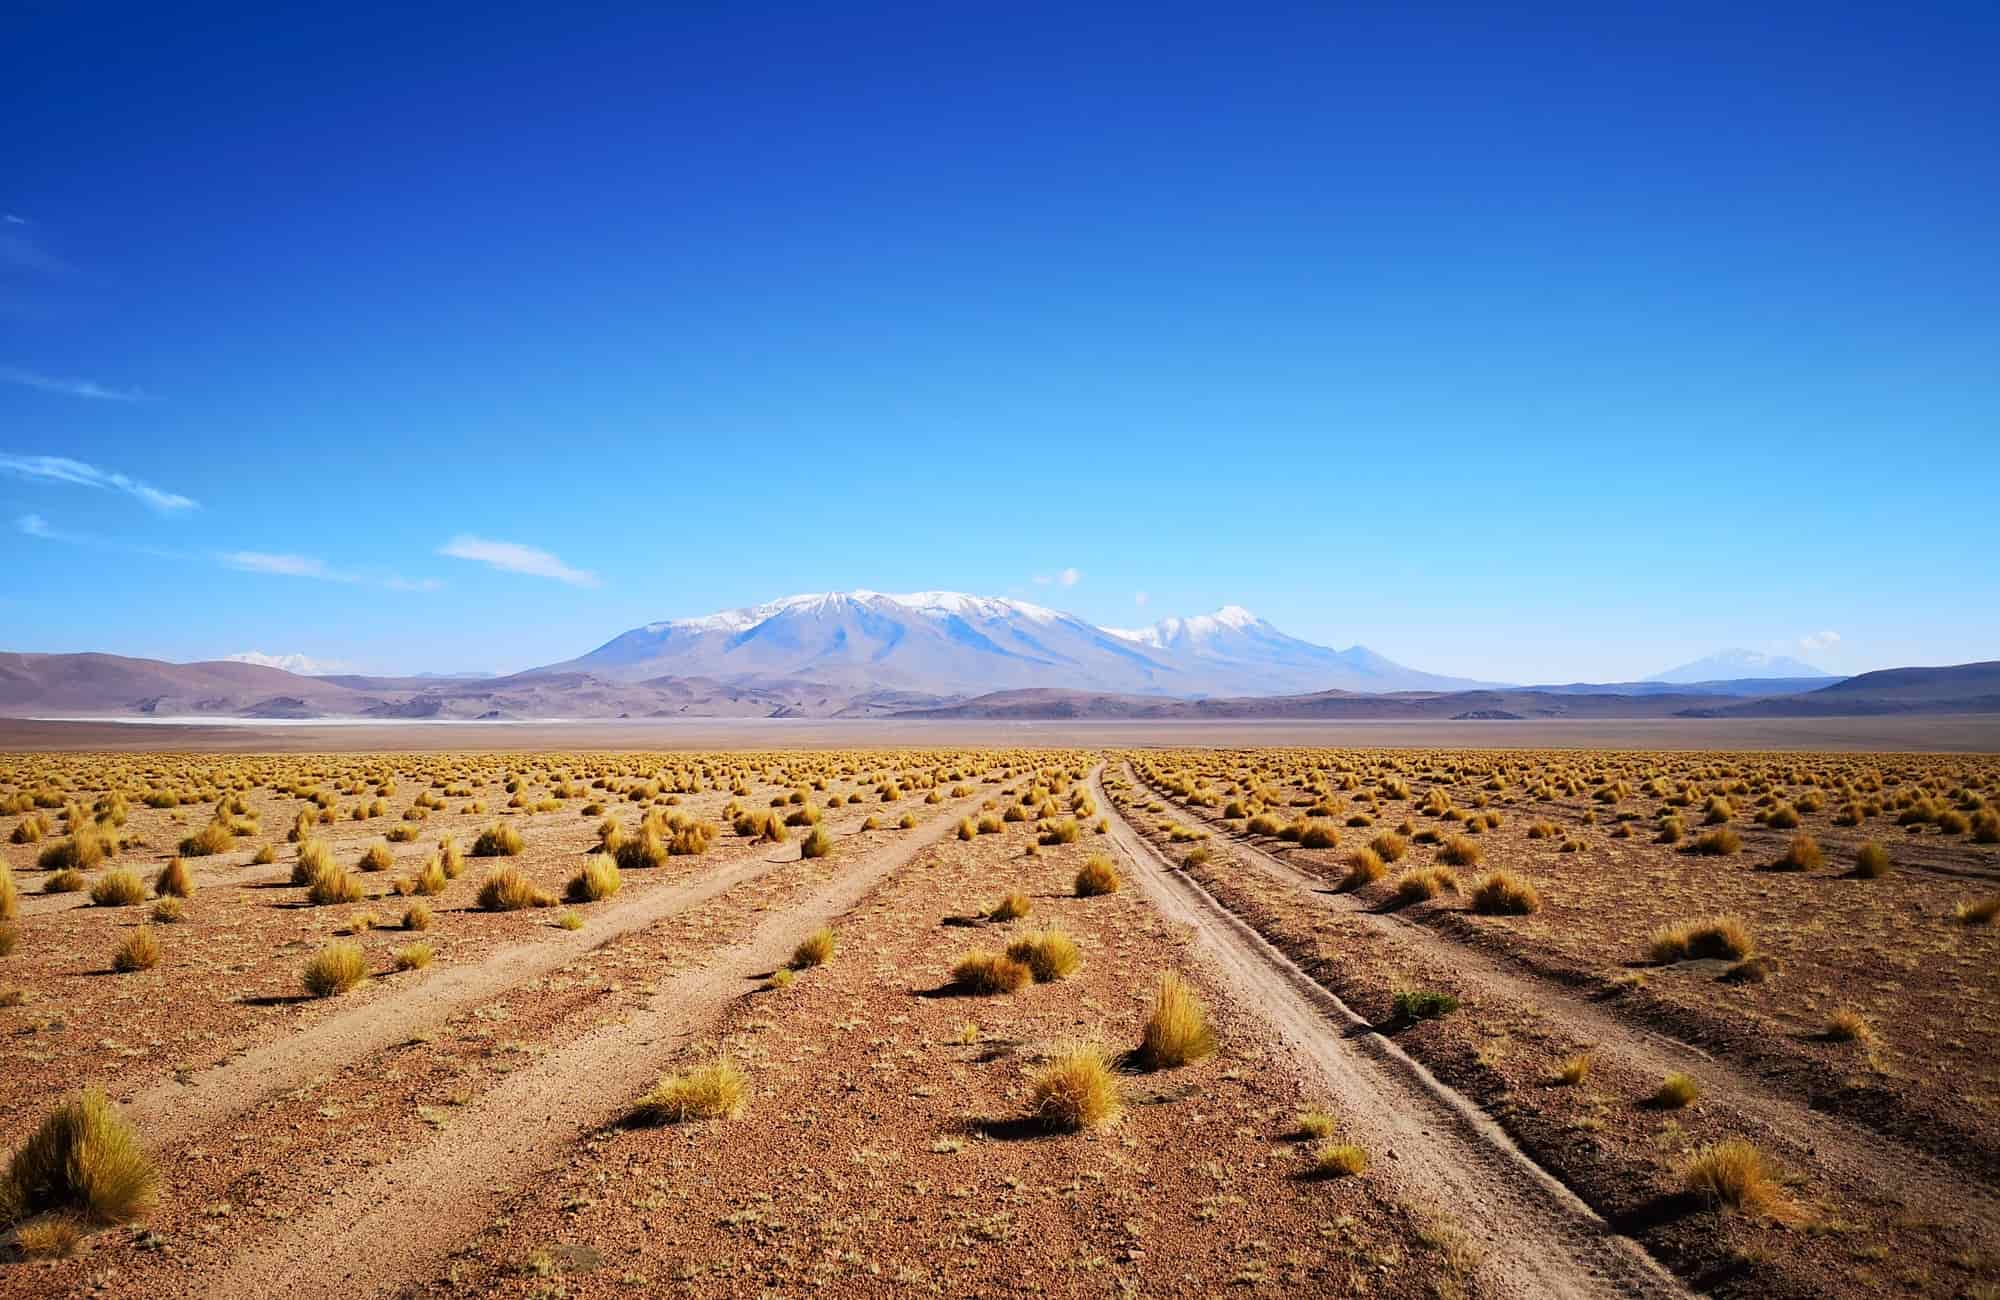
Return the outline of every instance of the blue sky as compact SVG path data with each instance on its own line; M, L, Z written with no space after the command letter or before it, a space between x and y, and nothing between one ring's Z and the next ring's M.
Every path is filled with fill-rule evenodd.
M46 3L12 11L0 49L0 102L12 124L0 192L0 648L202 658L253 650L378 671L509 669L570 657L635 624L814 589L953 589L1031 597L1116 626L1241 602L1296 634L1442 672L1524 681L1632 677L1726 646L1801 653L1834 671L2000 657L2000 537L1988 499L2000 464L1999 9L1982 4L591 6L533 14L490 5L284 8Z

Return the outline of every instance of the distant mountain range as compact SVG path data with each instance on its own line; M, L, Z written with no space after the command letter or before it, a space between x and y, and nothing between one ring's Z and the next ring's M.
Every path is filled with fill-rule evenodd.
M2000 684L1990 663L1830 678L1795 660L1728 650L1644 682L1515 687L1442 676L1400 665L1358 644L1339 651L1291 636L1239 606L1135 629L1110 629L1025 601L942 591L896 595L856 590L806 595L633 629L572 660L510 675L305 676L257 663L226 661L181 664L100 654L0 654L0 716L451 719L745 717L1444 717L1448 718L1717 716L2000 710Z
M1820 679L1823 683L1832 676L1801 660L1780 655L1766 654L1745 649L1726 649L1657 674L1646 680L1663 683L1684 684L1723 680L1778 679Z
M698 676L761 685L803 678L856 689L894 688L940 694L1051 687L1178 697L1267 694L1333 689L1367 692L1458 689L1478 684L1403 667L1360 645L1337 651L1292 637L1240 607L1136 630L1108 629L1026 601L942 591L895 595L863 590L802 595L698 617L654 623L624 633L585 655L538 671L584 672L628 683L664 676Z

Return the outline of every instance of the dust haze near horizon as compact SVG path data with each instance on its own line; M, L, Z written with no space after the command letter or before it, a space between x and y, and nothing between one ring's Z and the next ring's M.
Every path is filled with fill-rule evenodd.
M1452 677L1523 683L1636 680L1735 647L1843 673L2000 657L2000 533L1978 494L2000 468L2000 262L1993 223L2000 14L1968 3L1842 17L1696 3L1665 14L1268 6L1226 22L1195 8L704 12L614 7L564 21L461 7L306 14L246 8L212 24L141 6L19 14L0 62L21 118L0 207L0 650L258 661L305 672L505 672L572 659L630 629L815 591L956 591L1034 601L1116 629L1242 605L1292 636Z

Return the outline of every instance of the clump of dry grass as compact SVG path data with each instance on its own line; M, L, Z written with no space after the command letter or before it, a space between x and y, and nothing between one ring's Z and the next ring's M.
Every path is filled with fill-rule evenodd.
M1080 953L1073 939L1061 929L1045 929L1035 933L1017 938L1006 949L1006 958L1029 967L1036 983L1046 983L1064 979L1080 965Z
M638 1100L629 1115L630 1122L647 1125L679 1124L684 1122L738 1117L745 1107L748 1081L742 1071L727 1059L718 1059L686 1072L663 1077L657 1086Z
M113 969L121 973L130 973L154 968L160 960L161 946L156 936L149 926L140 926L132 931L114 954L112 961Z
M1343 1143L1327 1143L1318 1147L1313 1154L1311 1171L1317 1177L1332 1178L1357 1176L1365 1172L1370 1162L1369 1152L1359 1145Z
M1368 846L1383 863L1392 864L1400 860L1408 852L1408 842L1402 835L1392 832L1384 832L1371 839Z
M180 841L177 849L185 857L200 857L226 852L234 847L235 835L231 824L224 819L218 818L204 825L202 829Z
M1472 911L1487 915L1522 915L1538 911L1542 905L1539 895L1532 883L1507 870L1495 870L1480 877L1473 882L1469 895Z
M1763 1214L1779 1209L1783 1196L1763 1154L1751 1143L1738 1139L1727 1139L1697 1148L1683 1166L1682 1175L1684 1189L1714 1207L1723 1207L1749 1214Z
M1041 1125L1060 1132L1078 1132L1108 1123L1118 1116L1123 1104L1118 1084L1102 1048L1094 1044L1077 1044L1064 1047L1036 1074L1031 1088L1032 1114Z
M381 872L393 869L395 861L392 851L385 845L379 844L370 846L362 855L357 864L359 870L366 872Z
M154 879L153 888L156 896L183 899L192 897L195 887L191 874L184 861L179 857L174 857L165 864Z
M361 901L366 895L359 881L343 868L331 867L323 872L313 877L307 891L307 901L316 906L338 905Z
M289 879L292 885L310 885L317 876L335 868L331 851L323 840L308 838L299 841L296 859Z
M1039 836L1038 842L1043 845L1051 846L1075 843L1080 835L1080 829L1077 822L1072 818L1066 818L1049 825Z
M994 922L1005 922L1029 916L1033 904L1027 895L1018 891L1008 893L987 915Z
M1102 854L1093 854L1078 872L1074 881L1074 892L1077 897L1089 897L1113 894L1121 888L1122 882L1111 860Z
M513 826L496 822L483 829L476 838L471 849L471 857L515 856L523 851L524 843L522 836Z
M623 885L618 865L609 857L598 853L587 858L583 868L567 883L564 896L570 903L585 903L599 901L615 896Z
M974 950L963 955L953 966L952 977L954 986L970 994L986 996L1019 991L1033 979L1033 972L1029 966L1005 955L982 950Z
M1450 867L1434 866L1407 870L1398 877L1394 887L1395 898L1405 904L1434 899L1444 892L1457 892L1458 884L1456 873Z
M834 839L824 826L816 825L801 843L801 857L808 859L822 858L830 854L834 846Z
M158 1174L131 1124L123 1118L101 1090L93 1088L59 1104L13 1154L0 1183L0 1224L48 1212L77 1214L102 1224L120 1224L143 1218L157 1204Z
M1161 974L1152 1010L1145 1024L1135 1060L1147 1069L1177 1068L1208 1056L1216 1050L1217 1040L1207 1021L1206 1007L1187 981L1177 971L1169 970Z
M1959 904L1954 908L1953 917L1959 924L1972 925L1992 924L1997 916L2000 916L2000 892L1972 902Z
M1337 1129L1337 1121L1331 1113L1317 1109L1307 1109L1297 1113L1295 1117L1295 1135L1301 1138L1323 1140L1330 1138Z
M1649 956L1655 963L1664 964L1693 959L1717 959L1742 960L1752 955L1756 945L1743 922L1738 917L1723 915L1700 921L1655 929L1649 941Z
M1592 1055L1587 1052L1570 1055L1559 1063L1555 1077L1558 1082L1565 1086L1578 1086L1587 1079L1594 1063Z
M1693 1104L1700 1097L1699 1083L1690 1075L1680 1072L1672 1072L1667 1075L1653 1095L1651 1100L1655 1106L1665 1109L1681 1109Z
M555 906L558 900L554 895L542 889L516 867L508 866L496 870L482 882L476 900L479 908L486 911L508 911Z
M804 938L795 948L788 965L794 970L805 970L822 965L834 955L837 947L837 936L831 927L822 927Z
M38 1219L20 1226L14 1234L14 1247L24 1259L47 1259L68 1258L76 1253L86 1234L86 1225L73 1215L57 1214Z
M407 908L402 918L401 927L407 931L425 931L431 928L433 921L433 915L429 905L418 901Z
M1386 875L1387 868L1381 856L1373 847L1363 847L1351 854L1348 860L1348 870L1338 887L1345 891L1354 891L1380 880Z
M1445 840L1438 853L1438 861L1456 867L1469 867L1477 864L1481 856L1480 846L1470 839L1462 835L1454 835Z
M1824 862L1823 852L1811 835L1803 832L1794 836L1789 843L1786 851L1773 866L1777 869L1788 871L1801 871L1818 869Z
M1888 875L1891 869L1891 860L1885 848L1875 841L1869 841L1860 846L1856 853L1854 875L1866 879L1878 879Z
M145 902L147 895L146 887L135 872L123 868L107 872L90 887L90 897L94 905L102 907L131 906Z
M1851 1008L1842 1007L1832 1012L1827 1019L1822 1036L1828 1040L1838 1042L1871 1041L1873 1037L1872 1027L1861 1013Z
M399 971L421 970L432 964L435 954L431 944L423 942L416 942L397 949L393 958L395 969Z
M360 944L350 941L336 941L325 946L303 968L301 979L306 992L314 998L325 998L348 992L367 976L366 954Z
M1722 856L1733 855L1741 851L1741 839L1735 832L1724 827L1699 836L1694 842L1694 851L1700 855L1711 856Z
M19 890L10 868L4 863L0 863L0 922L15 920L19 912Z
M86 878L82 872L72 868L65 868L51 874L45 878L42 888L43 894L57 894L82 890L87 883Z

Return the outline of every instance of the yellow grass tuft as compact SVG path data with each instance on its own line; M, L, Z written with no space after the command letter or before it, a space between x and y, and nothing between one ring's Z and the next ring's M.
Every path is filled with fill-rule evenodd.
M156 936L149 926L141 926L132 931L114 954L112 963L114 970L123 973L130 973L154 968L160 960L161 946Z
M1594 1062L1591 1053L1585 1052L1569 1056L1559 1063L1556 1073L1556 1080L1565 1086L1579 1086L1588 1078Z
M1074 881L1074 892L1077 897L1089 897L1107 895L1117 892L1121 887L1122 883L1114 865L1109 858L1101 854L1093 854L1078 872Z
M131 1124L121 1116L103 1092L93 1088L59 1104L14 1153L0 1182L0 1221L53 1212L77 1213L101 1224L128 1223L147 1216L157 1202L158 1174Z
M337 941L326 946L307 963L302 972L302 984L309 995L316 998L326 998L347 992L361 982L367 975L366 956L360 944L350 941Z
M1136 1059L1148 1069L1176 1068L1208 1056L1216 1050L1216 1038L1206 1021L1206 1008L1193 989L1178 972L1169 970L1161 974L1152 1011L1144 1027Z
M1668 1073L1651 1099L1656 1106L1666 1109L1681 1109L1693 1104L1700 1097L1699 1083L1689 1075L1681 1072Z
M1885 848L1875 841L1869 841L1860 846L1856 853L1855 876L1867 879L1878 879L1888 875L1891 869L1891 860Z
M834 956L837 946L837 936L830 927L823 927L810 934L796 946L789 963L792 970L805 970L822 965Z
M153 885L155 895L162 897L170 896L183 899L192 897L195 887L191 874L184 861L179 857L174 857L167 862L156 876Z
M565 890L565 898L572 903L585 903L599 901L615 896L623 885L618 865L609 857L598 853L587 858L583 867L568 883Z
M1319 1177L1332 1178L1357 1176L1365 1172L1369 1165L1369 1155L1365 1148L1352 1144L1328 1143L1321 1146L1314 1152L1312 1170Z
M1405 904L1434 899L1444 892L1457 892L1458 884L1456 873L1449 867L1434 866L1407 870L1398 877L1394 888L1395 898Z
M1075 1044L1062 1049L1034 1077L1031 1092L1033 1118L1049 1129L1062 1132L1078 1132L1110 1123L1120 1112L1123 1104L1120 1090L1102 1048L1092 1044Z
M422 970L432 964L435 954L431 944L424 942L417 942L405 946L395 951L393 959L396 971Z
M542 889L516 867L508 866L494 871L481 884L476 900L479 908L486 911L508 911L555 906L558 901L554 895Z
M1046 983L1060 980L1073 973L1080 963L1080 955L1074 940L1065 932L1058 929L1045 929L1036 933L1022 936L1008 946L1005 957L1028 967L1036 983Z
M1782 1195L1765 1158L1754 1145L1739 1139L1728 1139L1696 1149L1683 1167L1682 1173L1684 1189L1712 1206L1725 1207L1745 1214L1768 1214L1782 1207Z
M1533 884L1509 871L1495 870L1480 877L1472 884L1469 896L1473 912L1489 915L1521 915L1533 913L1541 908L1541 900Z
M523 851L524 842L519 832L513 826L502 823L493 823L481 831L475 840L471 850L471 857L515 856Z
M953 967L953 982L956 987L971 994L985 996L1016 992L1032 981L1033 973L1029 966L1008 956L981 950L975 950L962 956Z
M998 922L1005 922L1028 916L1032 909L1032 902L1026 894L1016 891L1008 894L993 908L988 912L989 919Z
M107 873L91 886L90 897L94 905L102 907L127 906L138 905L146 900L147 892L145 885L134 871L120 868Z
M1662 965L1690 959L1715 959L1744 960L1755 952L1755 943L1742 921L1734 916L1720 915L1703 921L1658 928L1650 937L1648 950L1651 960Z
M638 1100L630 1113L631 1122L648 1125L678 1124L683 1122L738 1117L746 1104L747 1079L740 1069L726 1059L719 1059L687 1072L663 1077L657 1086Z

